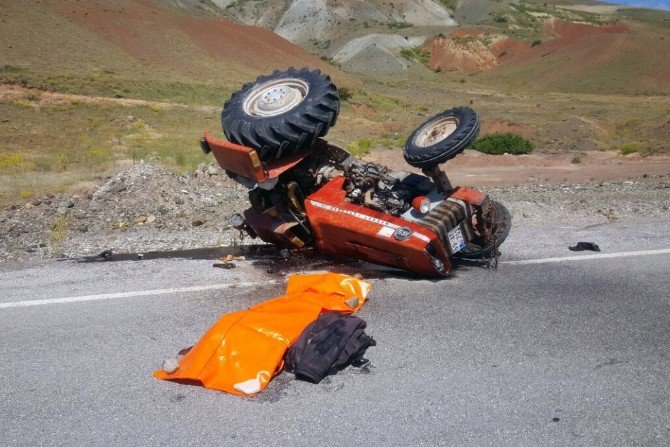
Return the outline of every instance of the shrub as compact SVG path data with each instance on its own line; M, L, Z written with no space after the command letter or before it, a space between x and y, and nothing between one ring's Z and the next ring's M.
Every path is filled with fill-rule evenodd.
M34 196L35 194L35 192L33 190L29 189L23 189L19 192L19 196L23 199L26 199Z
M348 145L347 149L351 154L356 155L364 155L369 153L372 146L372 140L368 138L358 138L355 142Z
M571 162L573 164L580 164L581 162L581 157L577 155L576 155L572 157Z
M472 145L473 149L487 154L498 155L506 153L515 155L522 154L527 154L532 152L534 148L533 142L519 135L510 132L504 133L497 132L485 135L477 139Z
M10 155L0 154L0 172L5 173L5 172L10 173L17 172L21 170L21 166L24 160L22 156L18 155Z
M638 142L634 142L632 143L624 144L620 149L621 154L624 155L628 155L639 151L639 150L642 146L642 144Z
M400 55L404 58L410 61L416 60L422 64L427 66L429 61L430 61L431 55L430 51L422 48L420 46L413 48L404 48L400 50Z
M7 64L0 69L0 71L1 71L5 73L16 73L22 71L22 68L20 67Z
M535 40L533 41L531 46L534 47L539 45L543 42L540 40Z
M344 87L339 87L338 90L339 96L341 101L348 101L353 95L353 94L348 88Z
M412 24L405 22L400 22L395 21L387 23L387 26L392 29L396 29L397 30L405 28L412 27Z
M416 57L415 51L409 48L404 48L400 50L400 55L404 58L411 61L412 60Z

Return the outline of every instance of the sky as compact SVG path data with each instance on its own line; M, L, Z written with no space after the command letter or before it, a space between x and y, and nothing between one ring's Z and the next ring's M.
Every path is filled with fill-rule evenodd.
M621 5L634 6L659 9L670 10L670 0L606 0L606 3L621 4Z

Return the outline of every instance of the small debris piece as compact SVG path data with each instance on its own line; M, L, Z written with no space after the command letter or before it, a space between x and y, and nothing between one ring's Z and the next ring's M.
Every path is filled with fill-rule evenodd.
M233 215L229 217L229 224L234 228L238 229L242 229L244 226L245 220L244 222L244 217L240 214L238 213Z
M291 252L287 249L283 249L279 251L279 254L281 258L286 260L290 258L291 256Z
M137 255L137 259L139 260L143 260L144 258L144 254L142 253L138 253Z
M113 259L113 252L110 250L106 250L104 251L97 256L100 258L101 258L106 261L109 261Z
M596 244L592 242L578 242L575 246L571 246L570 245L569 250L574 251L584 251L586 250L599 252L601 251L600 247Z
M146 222L147 216L142 215L134 218L133 221L134 224L142 224Z
M228 269L232 269L236 267L236 265L232 262L215 262L213 265L213 267L218 268Z
M244 261L246 260L245 256L238 256L230 255L230 254L220 258L221 261L224 262L240 261Z
M156 221L156 216L152 214L149 214L146 218L145 223L147 224L152 223Z
M170 374L174 373L179 367L178 359L174 358L170 358L172 359L167 359L163 362L163 366L162 368L165 373Z

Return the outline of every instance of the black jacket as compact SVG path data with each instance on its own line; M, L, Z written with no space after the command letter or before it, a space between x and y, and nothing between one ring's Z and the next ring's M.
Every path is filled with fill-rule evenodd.
M318 384L327 375L335 373L351 364L358 365L367 361L362 357L368 347L376 345L375 341L363 331L366 327L366 321L352 315L338 312L327 312L322 314L312 323L308 326L287 352L285 359L285 369L295 374L298 378Z

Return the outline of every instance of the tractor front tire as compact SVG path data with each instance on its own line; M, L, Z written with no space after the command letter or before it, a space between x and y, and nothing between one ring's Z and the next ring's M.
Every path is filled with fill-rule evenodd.
M407 163L415 167L427 170L454 157L460 153L475 140L479 132L480 124L479 117L473 109L466 107L457 107L443 112L432 117L417 128L408 139L403 150L403 154Z

